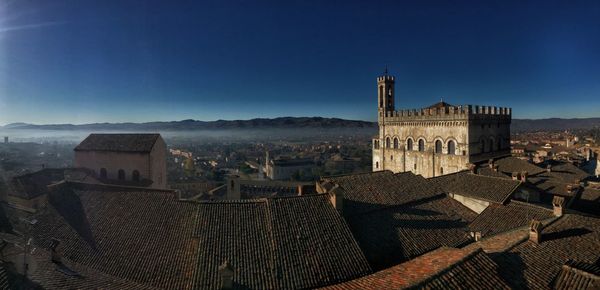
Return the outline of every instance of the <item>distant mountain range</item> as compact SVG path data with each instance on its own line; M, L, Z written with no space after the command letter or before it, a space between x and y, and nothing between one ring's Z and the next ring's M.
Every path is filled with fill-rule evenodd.
M104 131L108 130L123 131L168 131L201 130L246 129L279 128L374 128L378 125L374 122L334 118L312 117L281 117L271 119L265 118L261 118L246 120L228 120L206 121L189 120L161 122L131 123L97 123L76 125L70 124L57 124L39 125L23 123L14 123L6 125L0 128L7 129L70 130L93 130ZM556 130L579 129L600 128L600 118L582 118L572 119L550 118L548 119L513 119L511 128L512 132L543 130Z
M310 117L280 117L271 119L261 118L246 120L228 120L206 121L190 120L159 122L133 123L97 123L76 125L70 124L56 124L40 125L21 123L14 123L4 126L5 129L25 129L58 130L108 130L131 131L135 130L140 131L167 131L200 130L246 129L281 128L375 128L377 123L365 121L349 120L334 118Z

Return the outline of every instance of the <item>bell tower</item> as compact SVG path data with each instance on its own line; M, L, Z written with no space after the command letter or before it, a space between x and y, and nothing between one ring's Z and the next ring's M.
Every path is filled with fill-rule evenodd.
M378 92L378 112L394 111L395 108L394 103L394 98L395 90L394 85L395 81L393 76L389 75L386 68L384 75L377 78Z

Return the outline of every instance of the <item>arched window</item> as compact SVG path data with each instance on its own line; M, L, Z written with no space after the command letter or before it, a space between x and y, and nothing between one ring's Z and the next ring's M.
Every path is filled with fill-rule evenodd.
M376 162L376 169L380 168L379 167L379 162Z
M386 148L391 148L390 143L390 139L388 136L385 141L386 142L385 145Z
M383 107L383 99L384 97L383 86L380 86L379 89L379 107Z
M393 155L391 155L390 158L391 161L393 161Z
M440 140L436 140L438 141L435 141L435 153L441 154L442 152L442 142Z
M455 142L453 140L449 140L451 141L448 141L448 154L453 155L455 154L456 149Z
M396 149L400 148L399 147L399 143L398 138L394 138L393 144L393 148Z
M379 149L379 140L374 140L374 147L375 149Z
M413 140L409 138L407 141L407 149L408 151L412 151L413 149Z
M140 181L140 174L138 170L133 170L132 175L132 180L138 182Z
M125 180L125 171L123 169L119 169L118 172L118 179L121 180Z
M101 168L100 171L100 178L105 178L103 179L107 178L107 172L106 168Z
M418 142L418 150L421 151L425 151L425 144L423 139L420 139Z
M443 169L443 167L440 167L440 174L444 175L442 174L444 174Z

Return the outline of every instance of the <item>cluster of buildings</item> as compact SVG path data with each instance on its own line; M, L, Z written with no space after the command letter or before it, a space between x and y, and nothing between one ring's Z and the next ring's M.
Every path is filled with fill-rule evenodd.
M379 78L380 134L374 141L373 172L320 177L313 183L246 180L232 176L221 189L221 200L205 201L185 198L163 182L166 149L160 136L152 134L93 134L75 148L75 168L57 170L48 169L14 179L12 191L0 206L0 286L52 289L476 289L597 289L600 285L600 184L594 182L586 172L567 162L556 161L543 167L509 155L510 134L504 126L510 123L510 110L440 104L418 111L386 111L393 102L389 85L394 79L387 75Z

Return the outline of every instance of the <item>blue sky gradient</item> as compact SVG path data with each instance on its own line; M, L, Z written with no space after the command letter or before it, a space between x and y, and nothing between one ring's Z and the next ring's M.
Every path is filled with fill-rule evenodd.
M206 120L288 116L319 116L369 120L376 119L376 79L386 65L397 78L396 106L403 108L417 108L436 102L441 98L452 104L478 104L513 107L513 118L578 117L600 117L600 1L594 1L204 1L132 1L40 0L16 1L0 0L0 124L15 122L46 123L82 123L195 119Z

